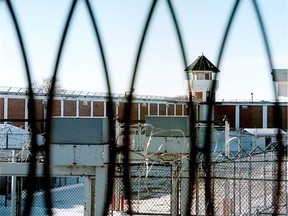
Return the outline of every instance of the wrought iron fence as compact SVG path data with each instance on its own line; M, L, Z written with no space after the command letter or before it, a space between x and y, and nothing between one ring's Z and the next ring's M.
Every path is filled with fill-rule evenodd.
M124 201L122 210L128 214L177 214L182 205L176 205L180 195L186 194L186 200L181 199L182 203L187 203L184 215L199 214L204 215L221 215L236 214L256 215L268 213L273 215L288 214L286 210L282 211L283 204L288 205L285 195L286 185L284 172L286 174L285 147L281 137L281 115L275 89L274 123L279 129L277 137L277 145L271 161L267 161L266 154L259 158L254 156L217 163L213 162L211 152L211 141L212 109L216 99L211 96L208 102L209 107L204 148L197 148L196 143L196 128L195 105L192 99L191 85L190 87L188 101L190 121L190 145L188 165L184 170L172 164L172 167L154 165L150 171L144 175L143 166L135 169L130 163L129 156L129 134L131 119L131 108L133 100L133 93L129 94L127 98L125 137L126 142L120 149L115 144L114 112L108 66L106 62L105 51L102 45L101 35L92 9L88 0L85 3L91 22L91 25L97 41L106 78L108 95L109 139L109 152L108 185L105 200L104 216L108 214L112 209L122 209L117 205ZM23 215L29 215L33 213L33 205L37 203L36 182L36 156L39 149L36 143L36 123L35 100L30 73L29 65L17 18L11 2L7 0L0 2L6 5L11 16L15 27L25 65L25 69L28 82L28 91L29 101L28 105L29 113L27 121L31 129L31 152L27 190L25 196ZM60 43L53 73L51 87L48 97L45 140L42 150L45 152L44 171L43 199L46 215L53 215L54 195L55 192L50 181L51 176L49 168L50 163L49 158L50 153L52 106L56 78L63 48L73 14L78 2L74 0L71 5ZM133 92L139 64L147 33L158 1L153 1L147 16L135 61L130 88L130 92ZM263 21L256 0L251 0L262 35L270 69L272 72L273 66L270 50ZM240 0L236 0L230 15L220 48L217 63L219 68L234 18L241 2ZM184 67L187 66L185 47L171 1L167 1L168 9L174 25L181 52ZM118 153L122 154L124 159L121 168L121 182L119 176L115 176L116 164L115 158ZM158 206L155 211L154 205L159 201L163 203L163 209ZM204 155L201 166L198 162L199 154ZM217 82L213 82L211 91L214 92ZM186 178L177 178L184 174ZM182 187L179 193L179 183ZM265 204L260 206L260 202ZM145 202L149 198L149 202Z

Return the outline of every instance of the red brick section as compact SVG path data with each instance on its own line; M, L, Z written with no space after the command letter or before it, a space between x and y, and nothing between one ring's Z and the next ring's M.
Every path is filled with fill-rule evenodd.
M245 106L240 105L240 128L253 128L255 127L262 128L262 117L263 109L261 105ZM8 119L23 119L23 122L13 122L14 125L19 126L24 125L25 111L25 99L20 99L8 98ZM224 124L222 120L225 114L230 121L230 127L235 129L235 105L229 105L215 104L214 109L214 116L215 124ZM76 100L64 100L64 116L76 116ZM104 117L104 101L93 101L93 117ZM79 101L79 116L91 117L91 101L86 101L87 105L83 104L83 101ZM38 99L36 102L36 113L37 119L44 119L44 107L43 100ZM61 100L54 100L53 105L52 116L61 116ZM287 130L287 116L288 110L287 106L280 106L282 123L283 127ZM148 116L148 104L144 105L141 102L140 107L140 119L143 123L147 114ZM268 127L272 128L276 127L273 121L273 106L268 106ZM138 121L138 103L132 103L132 110L131 121ZM124 121L125 117L125 110L126 102L119 102L119 115L120 121ZM4 119L4 99L0 97L0 119ZM157 103L150 103L150 115L157 115ZM163 116L166 115L166 104L159 104L159 115ZM176 104L176 115L182 115L182 104ZM168 115L174 115L174 104L169 104L168 111ZM43 121L36 124L39 132L43 132ZM188 115L189 113L188 105L184 107L184 115ZM116 108L115 103L113 108Z
M43 120L44 118L44 107L45 105L43 104L43 100L35 100L36 108L36 119L39 120ZM44 122L42 121L37 121L36 125L37 131L37 133L43 133L44 131Z
M138 103L132 103L132 111L131 109L132 113L131 118L132 122L137 121L138 121Z
M188 105L184 105L184 115L189 115L189 105L187 104Z
M159 115L166 115L166 104L159 104Z
M120 102L118 108L118 118L120 122L124 122L125 120L125 111L126 103L122 102Z
M91 117L89 116L91 116L91 101L81 101L80 99L79 104L79 116Z
M281 118L281 124L283 128L287 130L288 126L288 118L287 120L288 107L286 106L280 106ZM268 106L268 116L267 120L268 120L267 124L268 128L274 128L277 126L274 123L273 115L274 117L273 109L276 107L272 106Z
M94 101L93 104L93 116L96 117L103 117L104 115L104 102L98 102Z
M176 106L176 115L182 115L182 105L178 104Z
M64 116L76 116L76 100L64 100Z
M4 98L0 98L0 119L4 119ZM2 121L0 121L0 123L5 123Z
M119 121L121 122L125 122L125 115L127 103L125 102L120 102L119 105L118 109ZM136 103L132 103L131 110L131 117L130 121L133 122L138 121L138 104Z
M117 117L116 116L116 103L113 103L112 101L113 111L113 118ZM109 112L109 102L108 101L104 103L106 103L106 115L108 118Z
M52 116L56 116L54 117L58 116L61 116L61 100L54 100L52 106Z
M262 106L240 106L240 128L261 128L262 126L262 115L263 111Z
M36 117L39 121L39 119L44 119L44 107L43 100L35 100L36 108Z
M235 105L229 105L225 106L221 104L217 105L217 103L214 107L214 120L216 125L224 125L223 119L225 115L229 119L230 123L230 128L235 128Z
M150 106L150 115L157 115L157 104L153 103L151 103Z
M169 104L168 111L168 115L174 115L174 104Z
M140 107L140 119L142 122L145 121L146 117L147 114L148 116L148 105L146 102L145 105L141 104Z
M8 119L25 119L25 99L14 99L9 98L8 101ZM12 122L13 125L18 126L23 126L25 123L25 121L21 122Z

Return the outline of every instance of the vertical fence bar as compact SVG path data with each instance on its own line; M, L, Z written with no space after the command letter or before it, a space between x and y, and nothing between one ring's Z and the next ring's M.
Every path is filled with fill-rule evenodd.
M286 203L286 207L285 205L286 211L286 216L288 213L288 157L287 144L286 147L286 159L285 157L286 163L285 162L286 170L285 168L286 172L286 183L285 181L286 187L286 197L285 195Z
M266 152L264 155L264 178L263 176L264 180L264 208L268 207L267 206L266 200L267 192L267 184L266 179L267 181L266 177L266 173L267 173L266 167L268 162L266 162Z
M188 188L189 184L189 162L186 158L182 158L181 163L181 184L180 182L181 190L181 198L180 203L181 207L180 208L181 212L181 216L184 216L188 214L186 214L189 210L189 205L188 205L190 201L189 198L189 192Z
M252 159L249 155L249 163L248 178L249 178L248 181L248 196L249 202L248 200L249 206L249 211L248 209L249 215L252 215L252 194L251 196L252 188L251 184L252 178L251 180L252 176L252 168L251 164L252 166L251 161Z
M233 165L233 215L235 215L235 212L236 208L235 210L236 202L236 162L234 158Z
M15 216L16 210L16 182L17 184L16 180L16 176L14 174L11 178L11 216ZM12 150L12 163L16 163L16 159L15 150Z
M172 183L171 185L172 189L171 194L171 216L178 216L179 212L179 176L178 169L179 165L178 162L174 161L173 163L172 161L172 174L171 179Z
M105 197L102 196L107 194L107 185L108 187L107 180L107 174L108 170L107 166L102 166L104 167L98 167L96 168L95 183L95 193L92 195L95 196L95 203L93 204L95 209L95 215L93 216L104 215L105 211Z
M92 216L93 214L92 209L92 205L94 205L95 204L91 202L92 200L92 196L95 196L95 194L90 192L95 190L92 189L92 184L91 177L87 176L85 176L84 179L84 216Z
M200 206L199 199L199 189L200 191L199 184L200 179L199 176L199 168L196 173L195 180L195 184L196 198L195 197L196 203L196 207L195 205L196 209L196 215L198 215L199 211L199 204ZM193 191L192 191L193 193L195 192Z

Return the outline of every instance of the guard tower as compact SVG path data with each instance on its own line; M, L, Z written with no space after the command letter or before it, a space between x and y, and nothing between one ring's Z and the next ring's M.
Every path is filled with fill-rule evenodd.
M220 72L218 68L212 63L202 54L202 55L197 58L192 64L188 66L185 70L187 73L191 73L190 80L188 80L192 89L192 97L193 95L195 101L199 103L199 107L198 120L203 121L205 121L207 116L208 109L208 105L207 103L212 95L215 95L215 92L212 92L211 91L213 80L215 80L215 77L216 73ZM218 85L219 85L218 81L216 81L216 86L215 91L218 89Z
M278 96L288 97L288 69L273 69L272 73L271 73L273 76L273 82L274 80L277 84L277 92Z

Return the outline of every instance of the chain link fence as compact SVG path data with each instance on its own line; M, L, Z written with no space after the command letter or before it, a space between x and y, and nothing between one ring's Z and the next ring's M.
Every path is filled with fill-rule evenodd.
M279 206L278 215L287 215L287 160L282 161L282 178L279 183L280 187L280 194L276 193L277 173L277 157L275 152L266 152L261 154L253 155L237 159L218 162L212 162L212 184L210 185L213 194L214 210L215 215L272 215L275 211L274 207L277 201ZM185 171L180 163L172 162L168 164L147 164L131 165L131 177L132 209L133 215L171 215L173 211L177 211L178 214L185 215L182 208L189 202L181 196L188 192L189 184L188 178L182 175ZM193 215L206 215L205 189L205 184L206 172L202 162L199 161L196 180L190 214ZM118 169L114 186L114 194L111 209L112 215L124 214L128 209L124 193L123 175L121 165Z
M141 214L156 215L170 215L171 184L172 184L171 178L172 168L170 164L132 164L130 167L131 175L131 179L132 209L133 215ZM124 191L123 172L123 166L118 166L114 185L114 194L111 209L114 214L126 212L128 209Z
M278 211L278 215L287 215L287 158L282 163L282 179L278 183L277 176L277 157L276 152L269 151L264 153L244 157L237 159L229 160L218 162L212 162L212 183L210 186L213 193L214 211L215 215L272 215L275 210L274 208L276 201L279 207ZM174 162L163 163L155 162L139 164L130 164L132 215L170 215L175 211L183 215L183 208L188 203L184 196L188 193L189 184L189 180L185 175L185 170L180 161L172 161ZM84 180L80 177L56 177L58 178L50 178L53 186L51 190L53 207L53 215L84 215ZM116 165L116 176L114 182L114 192L111 202L109 215L126 215L128 210L128 202L125 196L124 184L123 165ZM206 171L202 161L198 163L197 176L191 204L191 215L206 215L205 186ZM10 187L11 181L11 177L1 178L1 183L6 182L6 187L1 187L0 206L0 215L11 215L11 192ZM31 215L45 215L45 206L43 186L43 179L37 178L37 190L34 195L34 199L31 211ZM26 193L27 178L17 177L16 202L16 215L22 215ZM276 183L280 184L280 195L276 191Z

